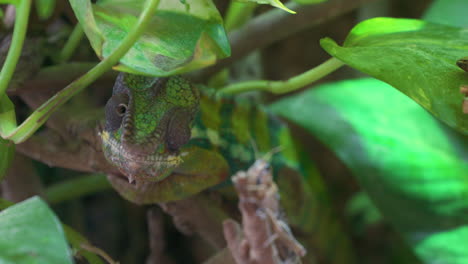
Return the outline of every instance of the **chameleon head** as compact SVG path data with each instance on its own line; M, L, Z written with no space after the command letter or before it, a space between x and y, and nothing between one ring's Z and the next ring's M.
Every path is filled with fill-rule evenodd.
M131 181L159 181L170 175L174 169L181 163L184 154L180 151L181 147L189 141L191 136L191 124L198 109L199 97L197 89L189 82L181 77L157 78L120 73L113 88L113 94L107 103L105 109L105 125L101 135L104 153L108 161L117 167Z

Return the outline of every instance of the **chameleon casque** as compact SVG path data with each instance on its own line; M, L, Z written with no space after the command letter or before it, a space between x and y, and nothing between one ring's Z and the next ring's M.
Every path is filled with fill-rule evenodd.
M182 199L206 189L221 191L232 187L227 179L238 171L246 169L255 162L257 152L266 153L279 146L282 151L272 156L270 162L280 189L282 205L294 230L300 230L302 237L309 241L304 244L312 254L320 252L333 260L329 263L354 263L350 244L333 215L330 209L312 190L318 191L314 173L307 174L307 170L299 166L298 156L288 129L282 122L248 100L221 98L217 98L206 89L199 89L182 77L157 78L121 73L115 82L112 95L105 107L105 125L100 134L104 153L108 161L117 167L127 178L108 177L114 188L125 198L138 204L149 204Z

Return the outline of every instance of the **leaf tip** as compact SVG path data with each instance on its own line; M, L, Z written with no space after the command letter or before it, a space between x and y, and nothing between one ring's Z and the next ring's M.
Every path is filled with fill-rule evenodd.
M292 14L296 14L296 12L295 11L290 9L287 7L282 3L278 1L274 1L276 2L272 3L272 6L274 6L283 10L287 12Z

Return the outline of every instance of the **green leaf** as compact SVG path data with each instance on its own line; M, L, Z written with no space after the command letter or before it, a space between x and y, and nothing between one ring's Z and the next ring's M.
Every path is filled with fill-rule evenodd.
M328 0L292 0L295 2L301 4L316 4L321 3L326 1Z
M49 18L53 13L55 6L55 0L37 0L35 1L36 9L37 13L40 19L44 20Z
M468 21L466 18L468 7L468 1L464 0L434 0L423 16L423 19L429 22L461 27L468 27Z
M359 79L326 84L312 90L286 98L272 105L271 110L300 125L316 136L336 153L339 158L348 166L386 219L405 235L407 240L419 256L427 263L468 263L468 252L466 248L468 240L468 142L466 137L449 128L434 118L414 102L384 83L374 79Z
M10 207L0 212L0 263L28 264L32 263L41 264L61 264L72 263L72 256L67 244L61 224L57 218L47 205L39 197L34 197Z
M113 68L117 70L138 74L157 76L166 76L186 72L213 64L217 59L226 57L230 55L230 46L224 31L222 19L213 3L209 0L193 1L187 4L172 0L161 0L159 7L143 35L120 61L119 65ZM90 1L70 0L71 5L95 52L101 59L109 56L136 23L139 15L144 5L144 1L126 0L102 0L92 5Z
M329 38L320 40L322 47L329 53L350 66L390 84L410 97L448 125L468 135L468 117L462 113L463 96L459 91L460 85L468 83L468 75L456 66L456 60L468 55L468 34L463 29L429 23L419 20L410 19L376 18L362 22L353 28L342 47Z
M295 14L296 12L288 8L279 0L237 0L240 2L252 2L260 4L268 4L270 5L281 9L292 14ZM311 0L313 1L315 0Z

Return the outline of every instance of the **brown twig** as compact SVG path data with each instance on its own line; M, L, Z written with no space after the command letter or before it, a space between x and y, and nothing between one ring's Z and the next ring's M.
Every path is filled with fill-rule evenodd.
M88 243L83 243L80 245L81 249L88 251L97 255L103 258L107 263L112 264L119 264L119 262L115 261L103 250Z
M164 252L166 246L165 241L164 229L163 216L159 210L155 206L147 211L147 215L149 243L150 254L146 262L148 264L171 264L175 262L167 256Z
M217 254L216 254L203 263L204 264L236 264L235 260L234 260L229 248L225 248L217 252Z
M187 235L191 235L195 233L199 235L217 250L227 246L222 233L222 220L228 218L228 217L222 208L214 200L207 197L203 193L183 200L164 203L159 204L164 211L173 217L173 221L178 230Z
M301 262L299 258L304 256L306 252L302 246L294 237L285 221L281 216L280 211L278 188L272 179L272 174L266 161L262 160L257 160L255 164L246 172L242 171L238 173L232 178L239 196L239 208L242 214L242 228L234 220L226 220L224 223L224 233L230 250L237 263L256 264L297 263Z
M220 61L215 65L198 72L194 78L198 81L203 80L225 67L230 65L235 61L245 56L255 50L264 48L271 44L284 39L303 30L322 24L334 18L347 13L365 4L375 0L330 0L323 3L314 5L305 5L291 4L287 6L298 13L293 15L278 9L271 10L253 19L243 27L229 34L229 38L231 46L231 55L230 57Z
M17 145L17 151L32 158L40 161L50 166L59 167L85 172L100 172L118 174L118 170L110 164L109 164L100 150L94 148L97 147L86 142L78 141L74 142L65 140L58 134L51 130L46 130L37 135L32 137L23 143Z

